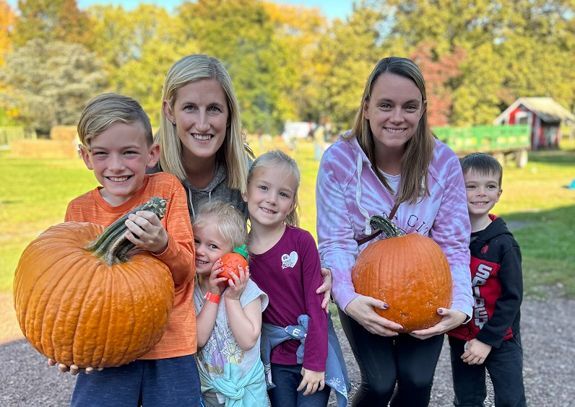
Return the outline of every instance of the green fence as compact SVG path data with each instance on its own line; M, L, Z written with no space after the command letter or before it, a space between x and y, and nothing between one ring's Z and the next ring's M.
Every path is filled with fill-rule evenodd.
M458 153L481 152L508 152L529 149L531 144L530 135L530 126L526 125L497 125L489 126L477 126L457 128L453 127L436 127L432 129L434 134L442 141Z
M0 127L0 146L4 146L9 145L12 141L16 140L25 139L37 139L35 131L26 129L24 127L8 126L6 127Z

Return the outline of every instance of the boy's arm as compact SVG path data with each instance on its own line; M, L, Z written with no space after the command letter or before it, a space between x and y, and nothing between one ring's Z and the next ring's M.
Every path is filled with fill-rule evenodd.
M192 229L187 204L185 192L182 186L178 182L169 198L167 212L162 222L168 235L168 241L166 249L161 253L154 255L159 259L165 263L171 271L176 288L193 279L195 275L195 249Z
M523 293L522 271L521 264L521 254L517 243L513 240L512 247L503 254L499 275L499 279L501 284L501 295L496 301L495 309L492 316L479 332L476 338L480 341L493 347L499 348L509 327L511 327L520 309Z

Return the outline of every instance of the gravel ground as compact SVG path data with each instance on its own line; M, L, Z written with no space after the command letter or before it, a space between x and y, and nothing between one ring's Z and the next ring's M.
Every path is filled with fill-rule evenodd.
M573 342L575 327L575 319L572 314L575 309L575 301L554 298L545 301L525 300L522 309L522 335L524 350L524 376L528 405L537 407L556 406L575 406L575 349ZM23 340L17 340L0 346L0 395L0 407L22 406L31 407L64 406L68 404L75 379L68 374L61 374L54 368L48 368L45 359L34 350ZM450 406L453 396L450 377L449 351L445 344L436 373L432 396L431 406ZM354 392L359 383L359 373L346 340L342 335L341 342L346 358ZM491 394L487 399L486 406L494 406Z

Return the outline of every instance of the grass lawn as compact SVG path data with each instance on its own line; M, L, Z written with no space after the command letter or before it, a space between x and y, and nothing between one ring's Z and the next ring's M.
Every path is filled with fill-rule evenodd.
M565 188L575 177L575 142L563 150L531 153L527 167L520 169L510 166L505 166L502 197L494 212L505 217L522 248L526 293L539 296L541 287L547 285L559 286L568 296L575 297L575 253L572 248L575 238L575 191ZM45 228L62 221L68 200L94 187L96 182L91 172L86 169L80 159L33 159L11 158L7 152L0 152L0 292L11 292L13 275L19 256L26 245ZM297 150L290 153L299 164L302 178L299 196L301 226L315 234L315 180L319 163L313 158L313 145L308 142L299 142ZM284 147L276 142L270 142L261 146L254 140L251 144L257 153L268 148Z

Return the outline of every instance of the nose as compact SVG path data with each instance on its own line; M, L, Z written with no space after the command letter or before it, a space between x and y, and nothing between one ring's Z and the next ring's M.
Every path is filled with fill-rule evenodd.
M108 168L112 170L118 171L124 169L124 164L121 155L117 154L111 154L108 165Z
M391 120L394 122L402 122L403 120L403 114L402 107L400 106L396 106L391 113Z
M207 112L204 110L199 113L198 120L196 126L197 130L200 132L207 132L210 128L209 118Z

